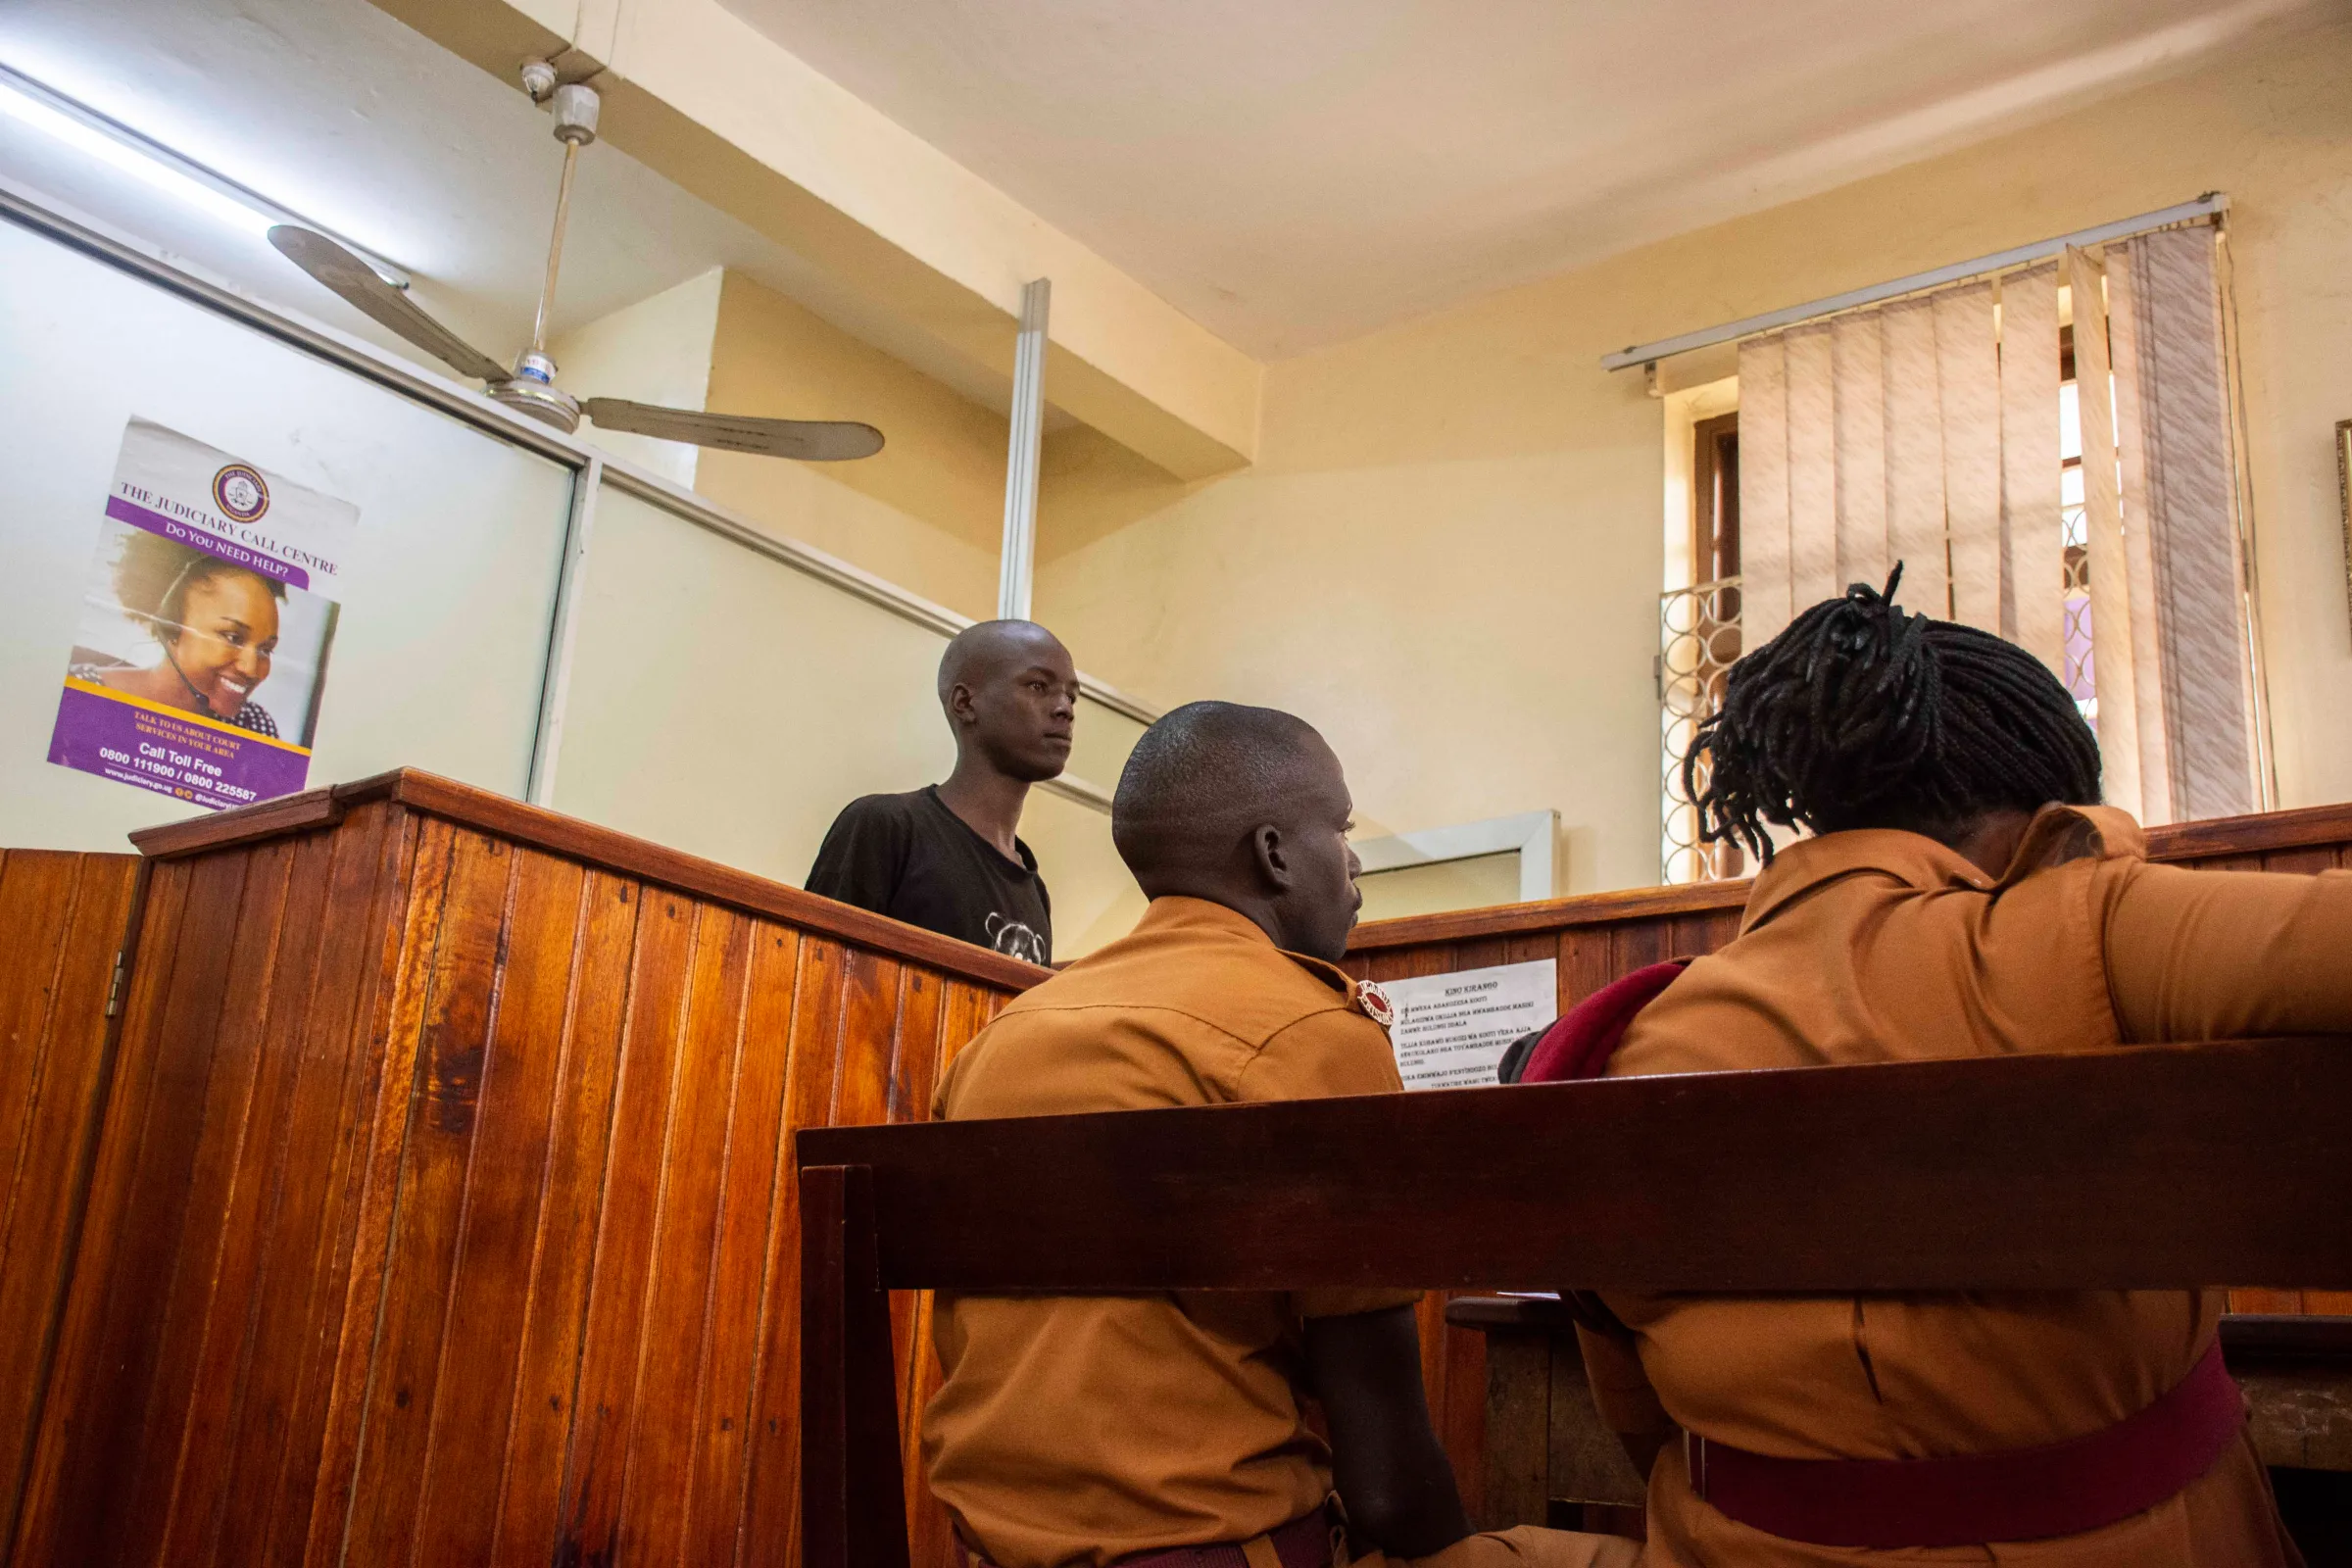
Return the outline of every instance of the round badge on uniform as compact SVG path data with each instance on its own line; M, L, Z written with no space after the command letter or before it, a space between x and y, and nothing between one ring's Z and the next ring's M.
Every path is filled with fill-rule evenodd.
M1394 1004L1383 988L1376 981L1364 980L1355 983L1353 1000L1362 1011L1385 1030L1391 1028L1396 1016Z

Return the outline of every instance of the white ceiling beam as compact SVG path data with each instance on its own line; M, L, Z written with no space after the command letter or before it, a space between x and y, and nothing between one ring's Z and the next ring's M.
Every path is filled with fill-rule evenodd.
M855 97L712 0L371 0L381 9L505 81L533 54L556 59L568 77L595 73L604 103L601 136L686 189L808 259L863 298L985 371L1011 380L1023 283L1053 276L1055 322L1046 368L1058 409L1184 479L1245 467L1255 456L1262 367L1088 249Z

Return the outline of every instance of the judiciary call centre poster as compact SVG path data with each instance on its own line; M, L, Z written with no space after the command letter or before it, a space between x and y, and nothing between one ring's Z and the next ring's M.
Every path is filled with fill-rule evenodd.
M348 564L357 532L358 509L162 426L134 417L126 428L83 593L48 756L49 761L213 808L236 807L304 789Z

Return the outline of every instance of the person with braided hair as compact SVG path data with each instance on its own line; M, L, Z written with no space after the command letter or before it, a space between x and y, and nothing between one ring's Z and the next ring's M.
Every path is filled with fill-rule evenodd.
M1723 707L1700 725L1684 765L1706 839L1740 842L1761 861L1736 941L1655 980L1596 1070L1620 1076L2077 1051L2352 1029L2352 875L2201 871L2148 864L2141 829L2101 800L2097 742L2065 688L2034 656L1994 635L1898 608L1899 566L1883 591L1863 585L1809 609L1731 669ZM1809 1567L1885 1561L2273 1568L2298 1563L2216 1345L2221 1292L2081 1293L1732 1298L1605 1294L1582 1337L1603 1411L1650 1464L1646 1564Z

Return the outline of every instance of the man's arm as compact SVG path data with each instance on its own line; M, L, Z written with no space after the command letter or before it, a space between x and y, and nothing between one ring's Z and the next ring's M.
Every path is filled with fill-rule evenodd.
M893 896L903 876L908 846L906 821L883 798L865 797L852 803L842 810L828 831L804 886L808 892L888 915Z
M1422 1380L1420 1346L1413 1307L1406 1305L1344 1316L1306 1319L1304 1342L1310 1381L1324 1408L1333 1450L1335 1487L1348 1512L1350 1534L1360 1548L1378 1548L1393 1557L1422 1557L1446 1548L1471 1534L1450 1464L1433 1429Z

